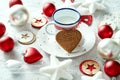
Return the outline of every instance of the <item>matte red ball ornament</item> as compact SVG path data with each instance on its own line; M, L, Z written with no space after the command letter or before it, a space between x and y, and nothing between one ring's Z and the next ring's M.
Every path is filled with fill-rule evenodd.
M14 47L14 41L11 37L7 36L3 37L0 39L0 49L5 52L7 52L11 51Z
M53 13L56 9L55 5L53 3L47 2L49 3L45 3L43 7L43 12L46 16L51 17Z
M0 36L1 38L4 34L6 30L6 28L4 24L0 22Z
M30 64L35 62L39 60L43 57L39 51L35 48L31 47L30 47L26 49L26 53L24 55L24 60L25 62Z
M107 61L104 66L104 70L107 75L111 77L115 77L119 75L120 75L120 65L117 61L111 60L109 61Z
M23 5L22 1L20 0L10 0L9 3L9 7L11 7L18 4L19 5Z
M106 24L101 26L98 28L98 36L102 39L107 38L111 38L113 34L113 31L111 27L109 27L111 26Z

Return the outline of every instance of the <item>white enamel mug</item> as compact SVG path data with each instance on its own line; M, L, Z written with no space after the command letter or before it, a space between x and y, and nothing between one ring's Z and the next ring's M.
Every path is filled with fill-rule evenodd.
M76 10L71 8L61 8L59 9L58 9L54 12L52 16L53 20L53 21L48 23L47 25L46 23L46 31L47 33L52 34L49 30L50 28L48 27L52 27L49 25L54 25L55 29L58 30L69 30L74 29L79 25L80 21L80 17L81 17L80 13Z

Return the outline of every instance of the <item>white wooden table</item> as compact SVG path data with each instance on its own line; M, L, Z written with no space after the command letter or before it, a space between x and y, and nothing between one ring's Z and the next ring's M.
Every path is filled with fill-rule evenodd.
M38 72L39 68L49 64L49 55L42 51L37 43L38 43L37 41L30 45L23 45L17 42L15 34L19 32L19 30L18 30L12 26L10 24L8 21L9 9L8 4L9 0L0 0L0 22L3 22L6 26L7 31L6 32L4 36L8 35L15 39L15 47L12 51L8 53L3 53L5 52L0 51L0 80L49 80L49 78L45 76L44 76ZM82 74L79 70L79 65L81 62L82 61L88 59L92 59L97 60L101 67L101 70L103 70L103 64L102 60L98 54L96 47L99 41L97 34L97 26L99 22L99 21L102 17L100 19L100 13L97 17L95 14L93 24L91 27L95 33L96 35L96 42L94 47L89 51L85 54L84 55L72 58L71 58L73 61L73 65L71 65L68 69L73 76L74 78L74 80L80 80ZM24 62L23 58L22 53L24 53L27 47L29 47L31 46L36 48L43 54L44 58L42 60L32 64L28 64ZM40 15L41 9L42 11L42 6L45 1L46 0L22 0L24 5L28 10L30 14L30 19L36 14ZM21 61L23 65L24 68L25 69L17 72L11 72L6 66L5 61L10 60L8 59L13 59ZM120 10L120 1L118 0L105 0L106 4L109 8L107 9L110 11L115 11ZM23 30L29 30L33 32L37 35L37 31L38 33L39 29L32 28L30 24L28 24L18 29ZM60 1L56 0L51 0L53 1L58 5L56 6L62 5ZM105 80L110 80L110 78L104 74L104 77L107 79ZM63 58L59 58L61 60L65 60ZM77 0L76 1L76 2L79 1L81 0ZM120 80L120 78L116 79L119 80ZM80 1L82 2L83 0ZM12 34L11 32L12 30Z

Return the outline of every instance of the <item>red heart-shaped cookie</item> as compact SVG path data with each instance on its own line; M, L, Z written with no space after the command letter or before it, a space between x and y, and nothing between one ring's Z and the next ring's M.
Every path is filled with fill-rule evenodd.
M71 53L78 44L82 38L82 35L80 31L76 30L65 30L58 32L56 36L56 40L63 49L70 53Z

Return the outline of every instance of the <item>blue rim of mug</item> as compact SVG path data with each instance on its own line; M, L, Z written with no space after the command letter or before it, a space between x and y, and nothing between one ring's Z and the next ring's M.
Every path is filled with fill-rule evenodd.
M59 8L61 9L57 9L53 14L53 20L57 23L61 25L67 25L65 26L69 25L67 26L72 25L76 23L80 20L80 16L81 16L79 12L77 10L70 8ZM67 24L62 23L55 20L54 15L56 12L60 11L61 10L71 10L77 13L78 13L79 16L78 20L75 21L75 22Z

